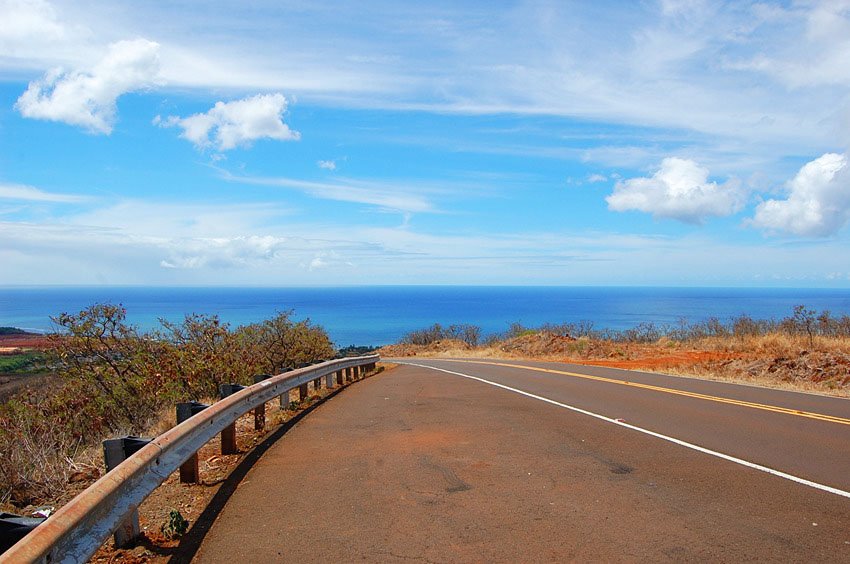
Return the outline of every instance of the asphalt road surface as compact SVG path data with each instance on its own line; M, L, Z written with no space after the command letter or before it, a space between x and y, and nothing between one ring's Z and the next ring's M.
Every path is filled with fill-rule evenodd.
M344 389L284 434L250 470L209 531L196 558L199 562L352 561L498 562L748 560L850 562L850 400L595 367L529 362L402 359L421 366L403 365Z

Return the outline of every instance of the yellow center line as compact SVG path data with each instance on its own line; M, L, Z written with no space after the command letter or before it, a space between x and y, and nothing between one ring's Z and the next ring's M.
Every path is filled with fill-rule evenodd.
M850 425L850 419L841 417L758 403L721 397L640 383L566 371L532 366L488 361L439 359L448 361L516 368L548 373L563 375L590 380L626 386L699 399L785 414L846 425Z

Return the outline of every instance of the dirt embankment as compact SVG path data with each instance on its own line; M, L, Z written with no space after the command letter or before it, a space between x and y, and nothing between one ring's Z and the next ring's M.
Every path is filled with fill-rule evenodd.
M772 336L751 339L747 341L729 341L679 342L664 338L652 343L632 343L576 338L544 332L536 332L474 348L460 341L438 341L429 345L398 344L382 348L377 352L385 357L425 356L430 357L459 357L543 360L658 372L748 383L773 387L820 392L833 395L850 396L850 344L839 340L822 340L811 343L806 340Z

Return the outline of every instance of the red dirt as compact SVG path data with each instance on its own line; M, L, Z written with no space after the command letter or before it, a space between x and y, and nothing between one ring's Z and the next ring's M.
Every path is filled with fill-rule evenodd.
M52 348L53 344L48 336L35 334L21 334L19 335L0 335L0 348L21 349L45 349Z
M709 351L682 351L669 355L655 356L649 353L642 357L626 359L583 360L575 361L583 364L628 369L649 369L681 367L704 363L730 360L742 358L742 353L736 353Z

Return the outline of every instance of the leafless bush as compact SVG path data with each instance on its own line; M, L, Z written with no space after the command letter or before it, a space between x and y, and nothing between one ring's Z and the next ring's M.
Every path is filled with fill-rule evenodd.
M429 345L438 341L447 340L459 340L473 347L479 344L481 337L481 330L478 326L466 324L454 324L444 328L439 322L427 328L412 331L403 336L401 340L402 343L416 345Z

